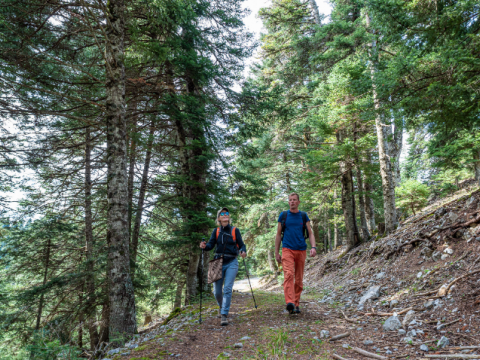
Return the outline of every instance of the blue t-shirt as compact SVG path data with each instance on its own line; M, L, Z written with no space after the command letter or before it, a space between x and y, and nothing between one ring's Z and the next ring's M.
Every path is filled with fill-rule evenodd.
M288 210L287 215L285 226L285 230L283 238L283 243L282 247L287 248L293 250L307 250L307 245L304 237L303 226L303 221L300 210L298 213L293 213ZM281 212L278 221L280 224L282 221L282 214ZM310 220L307 214L306 217L306 221L309 222Z

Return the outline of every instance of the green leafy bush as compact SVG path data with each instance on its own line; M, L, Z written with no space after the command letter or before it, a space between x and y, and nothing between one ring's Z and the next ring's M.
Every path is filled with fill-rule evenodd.
M417 211L426 205L427 201L430 191L427 185L423 184L416 180L410 179L403 182L401 186L396 190L396 206L405 209L406 211L411 210L415 216Z

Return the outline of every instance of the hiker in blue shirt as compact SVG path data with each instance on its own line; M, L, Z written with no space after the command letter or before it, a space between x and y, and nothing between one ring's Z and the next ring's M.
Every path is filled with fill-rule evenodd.
M275 242L275 255L278 263L283 264L284 278L284 293L287 311L291 314L296 313L300 313L299 305L301 293L303 289L303 278L307 248L306 239L308 238L311 245L310 254L311 258L316 256L316 249L315 238L310 224L310 220L305 212L299 211L298 207L300 203L299 194L293 193L289 195L288 200L290 209L281 213L279 217L276 237ZM281 242L282 244L282 255L279 254Z

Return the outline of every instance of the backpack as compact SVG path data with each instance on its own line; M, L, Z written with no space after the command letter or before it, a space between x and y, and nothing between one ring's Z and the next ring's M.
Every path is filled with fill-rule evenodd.
M307 221L307 214L304 212L300 211L301 217L302 215L303 225L303 234L305 239L307 239L309 237L308 230L306 225ZM286 227L286 221L288 213L288 211L283 211L281 215L282 216L281 223L282 228L281 239L283 242L283 238Z
M239 246L237 242L236 241L236 231L235 233L236 227L233 227L232 230L231 235L238 249L239 247ZM217 241L220 233L220 227L218 227L216 233L216 239Z

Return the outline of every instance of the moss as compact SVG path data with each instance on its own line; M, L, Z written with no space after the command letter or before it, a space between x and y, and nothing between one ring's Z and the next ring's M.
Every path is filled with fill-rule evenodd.
M165 325L174 318L181 314L182 312L181 308L178 307L174 309L167 318L163 321L162 325Z
M147 349L148 346L147 345L143 345L141 346L140 346L134 349L133 351L142 351L146 349Z

